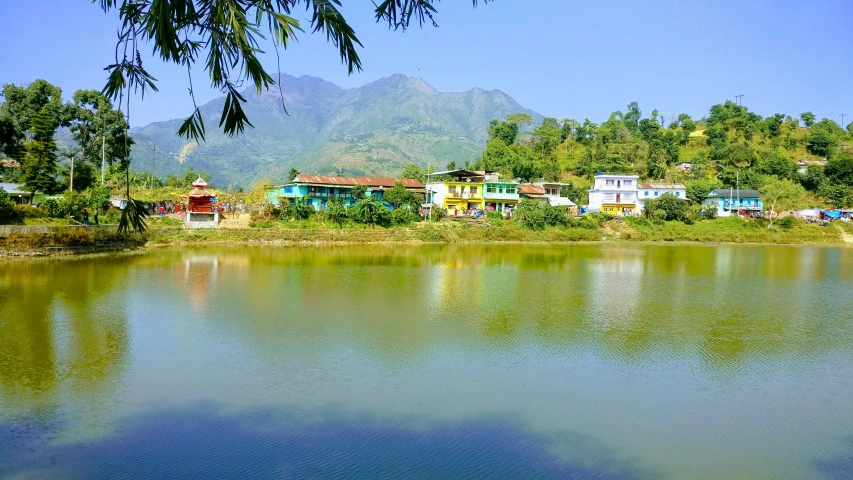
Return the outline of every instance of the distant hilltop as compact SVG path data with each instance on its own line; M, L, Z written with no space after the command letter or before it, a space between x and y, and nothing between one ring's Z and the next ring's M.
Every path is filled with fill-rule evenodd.
M345 89L317 77L281 75L280 82L288 115L283 111L278 86L259 94L249 87L243 93L247 100L245 110L255 128L248 128L244 134L232 138L222 134L218 128L208 128L208 139L194 148L175 133L183 119L168 120L133 129L134 146L132 156L135 165L151 165L152 145L157 147L155 165L158 176L180 172L188 166L210 172L216 184L232 182L245 186L260 178L283 179L291 168L325 174L395 176L408 164L443 166L452 161L459 162L479 158L487 139L487 126L490 120L516 113L530 114L536 124L542 121L542 115L524 107L504 92L477 88L462 92L440 92L420 78L396 74L356 88ZM206 125L218 125L224 97L200 106Z

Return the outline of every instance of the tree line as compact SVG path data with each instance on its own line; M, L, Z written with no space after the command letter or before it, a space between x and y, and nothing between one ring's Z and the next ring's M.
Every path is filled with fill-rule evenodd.
M656 109L645 117L636 101L630 103L625 111L614 111L605 122L598 124L587 118L583 120L546 118L538 125L531 125L531 117L523 114L510 115L503 119L492 120L488 127L488 141L480 157L464 163L468 168L501 172L504 177L527 181L540 179L570 183L566 193L574 201L586 202L585 191L596 172L633 173L647 180L684 183L688 188L688 197L699 203L712 188L735 187L792 193L803 203L840 207L853 205L853 126L844 127L829 118L818 120L812 112L804 112L796 116L777 113L765 118L731 101L711 106L707 115L695 120L685 113L667 118Z

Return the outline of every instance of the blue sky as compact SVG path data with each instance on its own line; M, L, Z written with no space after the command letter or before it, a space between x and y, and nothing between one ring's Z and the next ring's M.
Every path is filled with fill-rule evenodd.
M294 75L315 75L345 87L355 87L397 72L423 78L440 91L461 91L476 87L502 90L524 105L546 115L600 121L636 99L645 115L655 109L672 116L684 112L700 118L711 105L743 93L743 103L763 116L775 113L798 114L807 109L840 122L839 113L849 113L845 123L853 119L853 34L849 29L853 20L853 1L644 1L501 0L473 9L469 0L446 0L438 5L438 27L414 28L404 33L388 31L387 26L374 23L368 0L344 0L344 13L362 40L363 71L349 76L324 36L306 34L282 56L282 71ZM102 68L112 62L118 15L106 15L87 0L43 0L24 2L1 0L0 5L0 83L26 83L41 77L62 87L67 98L78 88L101 88L106 78ZM131 104L132 126L185 116L191 111L185 70L149 58L147 66L159 80L160 92ZM199 68L194 76L197 96L202 103L218 96ZM274 71L275 56L267 55L264 64ZM307 26L309 17L302 11L296 16Z

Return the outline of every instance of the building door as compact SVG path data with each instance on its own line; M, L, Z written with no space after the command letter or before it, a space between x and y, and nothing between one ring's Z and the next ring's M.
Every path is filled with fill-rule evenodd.
M617 193L616 196L616 204L620 204L621 202L621 194Z

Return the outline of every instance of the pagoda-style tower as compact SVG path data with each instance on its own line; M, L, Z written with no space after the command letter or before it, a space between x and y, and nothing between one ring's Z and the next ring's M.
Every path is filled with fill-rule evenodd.
M192 183L193 189L190 193L183 196L187 201L186 225L191 228L213 228L217 226L219 222L219 213L215 206L216 198L215 194L206 188L208 185L201 177Z

